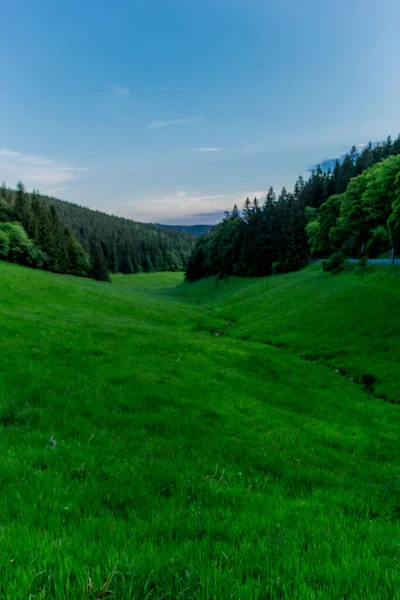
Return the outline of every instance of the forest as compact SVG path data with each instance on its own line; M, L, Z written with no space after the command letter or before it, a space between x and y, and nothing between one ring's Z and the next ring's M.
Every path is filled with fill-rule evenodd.
M298 270L306 264L310 257L328 258L327 269L331 263L334 270L343 265L346 257L371 258L384 255L394 257L400 248L400 137L375 145L369 143L361 152L355 147L330 169L315 168L306 181L301 175L290 193L284 187L278 195L270 188L264 201L246 199L242 210L235 206L223 221L210 229L197 227L197 237L170 227L138 223L131 220L109 215L54 198L43 196L35 191L28 193L20 182L14 191L3 184L0 188L0 259L54 272L78 275L108 281L111 273L131 273L186 270L186 279L192 281L208 275L266 276L271 274Z
M48 197L43 197L45 203L50 207L54 206L62 222L70 227L85 250L89 251L93 239L98 240L109 269L113 273L118 272L124 274L159 271L182 271L185 267L194 245L194 238L190 235L149 224L140 223L127 219L107 214L71 203Z
M15 191L11 190L3 184L0 189L0 259L28 266L41 268L54 272L72 274L82 276L91 276L102 279L109 277L104 266L104 273L100 273L99 254L93 243L90 254L83 249L71 229L61 221L55 209L47 206L41 197L35 192L28 194L22 183L18 183Z
M161 271L179 271L184 270L195 240L191 235L112 216L42 195L35 191L28 193L21 182L14 191L3 184L0 188L0 259L54 272L91 277L95 279L109 281L110 272L131 273Z
M263 203L247 198L242 211L235 205L231 213L227 212L224 220L205 235L198 239L186 269L186 280L193 281L208 275L227 276L261 276L298 270L306 264L310 256L321 258L333 257L334 268L344 264L345 257L359 257L363 260L387 254L394 257L400 246L400 135L394 142L389 136L386 142L374 145L370 142L361 152L354 146L342 161L337 160L333 169L323 171L320 166L314 169L307 181L300 175L291 193L283 188L278 197L271 186Z
M157 222L156 226L159 227L171 230L176 231L182 232L190 234L194 236L198 236L208 232L212 226L210 225L172 225L158 224Z

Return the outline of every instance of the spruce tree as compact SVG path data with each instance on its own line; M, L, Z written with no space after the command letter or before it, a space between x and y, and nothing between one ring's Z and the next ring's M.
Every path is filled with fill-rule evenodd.
M130 246L126 243L124 250L118 255L122 257L121 258L119 269L120 272L124 274L132 274L134 271L134 269L131 258L131 251Z
M109 261L109 267L111 272L113 273L117 273L118 269L118 258L116 245L114 244L111 249L111 253Z
M231 213L231 218L235 219L236 218L239 216L239 211L237 205L235 204L233 208L232 215Z
M90 269L90 276L94 279L101 281L110 281L109 269L104 256L101 246L99 242L93 240L91 244L90 253L90 261L91 266Z
M3 181L0 187L0 198L4 200L7 200L8 193L8 189L4 181Z
M249 222L250 220L252 210L252 206L249 198L247 197L244 204L243 211L243 217L246 222Z
M18 182L16 188L15 197L15 201L14 206L16 219L26 228L28 223L29 213L29 200L22 182Z

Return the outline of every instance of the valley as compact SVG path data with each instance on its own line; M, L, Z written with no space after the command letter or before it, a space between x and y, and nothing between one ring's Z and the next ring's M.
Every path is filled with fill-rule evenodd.
M104 598L112 593L117 598L290 598L313 599L397 598L399 586L399 517L400 495L398 439L400 428L399 319L400 273L398 266L369 267L364 275L351 267L335 277L322 271L318 263L296 273L256 279L205 279L193 284L184 283L182 273L114 275L111 283L54 274L0 262L0 371L1 531L0 598ZM373 376L372 384L364 385L366 373Z

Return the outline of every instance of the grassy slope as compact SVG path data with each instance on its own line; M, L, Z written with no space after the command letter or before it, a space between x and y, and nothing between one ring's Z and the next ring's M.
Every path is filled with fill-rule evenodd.
M388 266L370 267L364 275L357 274L357 269L336 277L324 274L319 264L297 273L271 278L242 280L233 278L221 283L216 287L214 279L203 280L193 285L181 285L168 293L175 296L181 296L212 308L219 317L225 319L224 335L270 344L287 349L305 358L327 364L361 381L363 373L372 373L378 380L375 386L376 394L386 396L390 400L400 402L400 375L396 366L400 359L400 313L399 309L400 293L400 268ZM231 321L235 321L235 328L228 326Z
M399 598L399 536L400 496L398 444L400 407L371 397L327 366L302 360L295 353L338 353L351 343L358 356L353 368L373 370L392 394L398 389L398 378L392 373L398 356L399 323L392 306L400 294L397 271L369 275L370 281L347 275L328 277L314 268L295 275L246 282L232 280L215 290L211 281L182 287L178 273L116 277L113 286L0 264L0 534L1 538L0 599L32 598L96 598L114 564L117 572L109 586L123 600L145 598L236 598L370 598ZM361 306L366 316L376 315L367 330L362 319L340 304L355 305L354 299L367 292L369 300ZM256 342L282 342L297 352ZM377 349L370 339L381 340L380 326L388 334ZM229 334L218 338L208 332L226 330ZM343 365L353 358L340 354ZM354 323L351 335L344 327ZM393 333L389 336L388 313Z

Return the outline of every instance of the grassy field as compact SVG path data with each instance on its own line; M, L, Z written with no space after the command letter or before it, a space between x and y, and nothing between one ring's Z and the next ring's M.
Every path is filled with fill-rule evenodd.
M400 368L400 268L380 267L363 274L347 273L334 277L321 272L319 264L299 273L256 280L202 281L188 286L179 274L115 276L112 285L0 264L0 599L101 599L113 592L118 600L161 599L203 600L248 599L400 599Z

